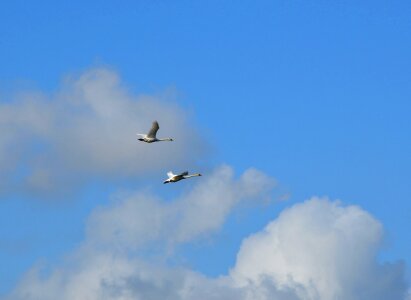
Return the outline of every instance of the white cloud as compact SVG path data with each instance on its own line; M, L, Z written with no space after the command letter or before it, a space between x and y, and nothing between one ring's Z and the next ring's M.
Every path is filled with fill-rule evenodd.
M124 197L118 196L107 206L96 208L88 220L86 238L85 242L68 260L66 265L56 269L48 276L44 276L35 268L27 274L10 298L15 299L84 299L111 299L116 295L114 299L190 299L193 293L201 293L196 289L199 282L206 282L231 294L236 292L218 283L192 271L178 268L172 269L153 260L153 253L147 256L147 252L154 252L155 260L162 256L165 260L175 245L189 242L219 230L234 207L245 201L256 201L266 198L275 183L273 179L254 169L248 169L236 180L233 170L227 166L222 166L206 176L201 177L192 190L171 202L167 202L142 192ZM213 294L208 288L205 292Z
M236 262L227 276L211 278L181 266L171 267L168 263L178 249L178 245L192 242L219 232L233 209L246 201L266 201L275 183L273 179L255 169L248 169L237 179L229 166L223 166L201 178L192 179L194 187L172 201L166 201L145 191L127 194L117 194L108 205L96 208L87 221L86 238L80 247L68 256L64 263L48 271L37 265L27 273L7 299L54 299L173 299L322 300L337 299L352 300L407 299L403 263L378 263L377 256L383 236L383 226L367 212L356 206L344 206L338 202L315 198L287 209L263 229L244 240L238 253ZM69 78L55 95L49 96L32 93L22 95L15 101L0 105L0 166L3 189L25 189L32 192L47 192L61 190L96 176L101 178L120 179L142 176L183 166L190 167L203 154L206 145L191 124L186 112L161 96L131 95L121 83L116 73L102 68L88 71L77 77ZM148 145L136 141L136 132L146 132L155 118L161 123L160 137L172 136L176 142Z
M252 169L247 170L237 181L234 177L234 171L228 166L221 166L211 173L198 179L193 189L171 202L166 202L141 192L127 197L114 200L110 206L97 208L91 216L88 223L87 232L88 240L93 243L107 245L114 245L118 247L137 249L147 243L155 241L161 241L168 247L189 241L203 235L215 232L222 226L227 216L240 201L264 197L273 188L275 181L259 171Z
M89 70L77 77L67 79L59 91L51 96L34 93L22 94L14 100L0 105L0 168L4 186L2 190L28 188L33 191L47 192L64 188L73 183L79 183L92 176L115 179L132 178L136 176L151 174L159 170L163 172L181 165L189 167L206 151L207 145L199 136L187 113L176 105L167 100L165 96L132 95L126 89L115 72L102 68ZM158 136L163 137L172 136L176 141L169 143L144 144L136 140L136 133L146 133L154 120L158 120L161 127Z
M223 166L207 177L200 178L193 189L172 202L167 202L146 193L138 193L115 199L108 206L97 208L88 220L86 241L61 265L47 274L34 268L29 272L7 299L17 300L24 299L89 299L207 299L282 300L313 299L375 300L382 299L405 300L405 289L403 264L380 264L376 257L383 235L382 225L369 214L357 206L344 206L338 202L315 198L287 209L261 231L254 234L244 240L238 254L236 263L226 277L210 278L181 266L168 266L169 247L181 243L187 243L220 230L231 211L244 200L263 200L273 185L272 179L255 170L248 170L237 180L229 166Z
M237 263L230 273L242 287L250 284L258 286L264 285L266 281L274 282L279 289L298 287L297 293L301 299L402 299L405 287L403 276L403 264L391 264L380 265L377 261L377 255L383 234L382 225L369 214L357 206L344 207L338 202L331 202L326 199L313 198L309 201L296 205L282 213L278 218L266 226L264 230L244 240L237 257Z

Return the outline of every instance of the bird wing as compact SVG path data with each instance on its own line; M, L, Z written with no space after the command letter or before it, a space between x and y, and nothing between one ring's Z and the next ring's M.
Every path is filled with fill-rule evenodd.
M167 171L167 176L170 178L174 177L176 175L172 173L174 172L170 171L168 173Z
M159 125L157 121L154 121L152 124L152 126L150 130L147 135L148 138L156 138L156 134L159 129Z
M182 173L177 176L184 176L188 175L188 171L186 171Z

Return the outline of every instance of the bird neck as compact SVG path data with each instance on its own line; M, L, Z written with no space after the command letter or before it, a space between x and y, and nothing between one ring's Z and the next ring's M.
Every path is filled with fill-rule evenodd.
M192 174L184 176L184 178L188 178L192 177L201 176L201 175L197 173L198 174Z

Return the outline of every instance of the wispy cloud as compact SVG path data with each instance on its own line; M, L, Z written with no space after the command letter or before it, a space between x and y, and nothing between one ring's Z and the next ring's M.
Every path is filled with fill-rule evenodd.
M246 170L239 179L235 181L233 169L228 166L221 166L211 173L201 178L193 189L171 202L165 202L159 198L143 193L139 193L115 200L111 206L97 208L90 217L87 229L88 241L95 244L113 246L126 249L133 248L137 249L152 241L161 241L168 247L190 241L205 234L217 231L222 225L232 209L242 201L256 198L261 199L267 196L269 192L276 183L273 179L258 171L253 169Z
M189 166L202 156L207 148L206 144L199 136L187 113L165 97L142 95L132 95L121 82L116 73L103 67L87 71L76 77L68 78L57 93L51 96L37 93L26 93L13 100L0 105L0 169L2 173L2 190L19 190L24 189L42 193L59 190L82 182L93 176L103 178L120 179L149 174L160 170L164 171L180 165ZM156 118L160 123L159 136L172 136L176 141L165 146L161 143L149 146L136 141L136 132L146 133Z

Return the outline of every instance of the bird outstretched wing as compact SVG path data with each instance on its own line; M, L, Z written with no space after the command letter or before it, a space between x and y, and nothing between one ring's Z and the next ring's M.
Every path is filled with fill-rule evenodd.
M157 121L154 121L152 124L152 126L150 130L147 135L148 138L156 138L156 134L159 129L159 125Z
M182 173L177 176L184 176L188 175L188 171L186 171Z
M168 173L167 171L167 176L170 178L174 177L176 175L172 173L174 172L170 171Z

